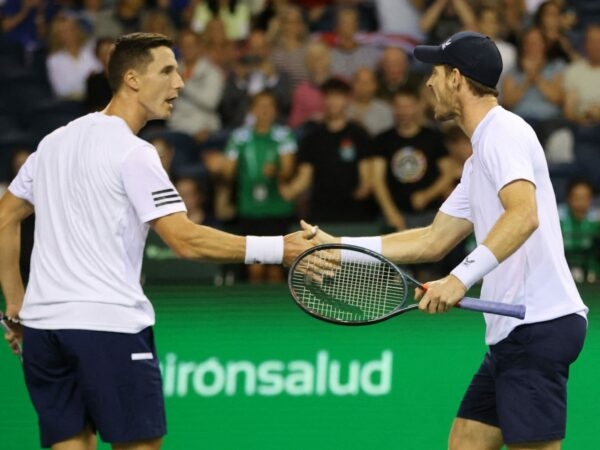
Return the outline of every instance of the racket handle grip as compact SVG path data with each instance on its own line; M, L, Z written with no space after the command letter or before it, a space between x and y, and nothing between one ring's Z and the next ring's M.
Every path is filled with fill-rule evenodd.
M456 305L463 309L507 316L519 319L524 319L526 311L525 305L515 305L483 300L467 297L465 297Z

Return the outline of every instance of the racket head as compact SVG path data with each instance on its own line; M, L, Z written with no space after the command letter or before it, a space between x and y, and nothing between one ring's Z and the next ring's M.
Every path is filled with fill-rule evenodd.
M295 302L304 311L314 317L332 323L344 325L363 325L377 323L396 315L417 308L416 304L407 305L409 282L401 270L384 256L365 248L343 244L323 244L312 248L299 255L292 264L288 276L288 287Z

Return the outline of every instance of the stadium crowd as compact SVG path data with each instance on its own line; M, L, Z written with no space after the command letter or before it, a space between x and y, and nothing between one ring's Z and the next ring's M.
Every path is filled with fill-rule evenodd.
M436 124L431 116L430 92L424 85L430 68L412 59L412 49L419 43L439 44L459 30L475 30L495 39L505 65L498 87L500 104L524 118L534 128L545 150L560 209L566 252L576 280L594 282L600 274L600 205L597 194L600 190L600 3L596 0L71 0L0 0L0 183L4 188L44 135L82 115L104 109L111 95L105 72L113 41L122 34L139 31L162 33L173 39L184 84L169 121L149 123L139 135L155 145L166 171L174 179L193 221L257 235L285 233L298 216L326 226L371 226L374 233L428 224L443 200L460 178L462 164L472 152L468 138L453 123ZM284 273L279 268L249 267L250 281L281 280ZM444 272L455 265L459 253L436 265L418 269Z

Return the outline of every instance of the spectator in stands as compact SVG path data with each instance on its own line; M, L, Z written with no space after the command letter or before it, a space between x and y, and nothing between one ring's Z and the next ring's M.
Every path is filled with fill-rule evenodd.
M236 50L235 43L227 37L222 19L214 17L208 22L202 35L206 55L211 62L226 72L232 69L236 60L237 55Z
M455 33L464 30L477 30L477 23L475 14L467 0L431 0L421 16L420 25L421 29L426 35L427 42L437 45Z
M222 97L224 86L224 78L221 70L212 64L205 56L200 36L192 30L182 30L178 38L179 62L179 69L185 84L179 93L179 98L167 123L171 130L182 132L192 136L199 143L205 142L210 134L219 130L221 125L217 109Z
M95 33L96 36L104 36L116 38L122 35L140 31L143 22L146 14L145 5L145 0L116 0L113 7L102 11L97 15Z
M315 41L308 44L305 54L305 63L308 73L308 79L302 82L294 89L289 120L289 125L294 128L299 127L308 121L317 121L322 119L324 110L323 97L321 90L322 84L330 78L331 72L331 67L330 48L325 44L319 41Z
M95 46L95 53L96 59L101 63L101 70L93 73L86 79L86 91L84 103L88 112L99 111L103 110L109 102L112 96L112 91L108 82L107 73L108 62L114 43L113 38L97 38Z
M472 155L473 151L470 139L458 125L452 125L443 131L443 139L445 147L447 148L451 163L451 167L449 171L452 175L454 180L452 187L443 197L447 197L460 180L462 173L464 164L468 158Z
M422 104L418 92L404 88L397 92L393 99L394 126L374 139L373 147L375 155L373 162L373 186L376 200L388 226L392 231L423 226L431 222L443 200L455 182L455 174L441 133L435 129L424 127Z
M293 89L301 82L304 81L309 77L305 63L305 55L307 40L307 29L303 17L301 9L296 6L288 5L282 9L281 13L274 19L278 22L277 31L273 37L273 44L272 59L277 71L288 73L291 83Z
M425 37L419 26L420 19L422 14L421 7L422 0L374 0L376 7L380 32L385 33L405 36L414 43L422 43Z
M162 34L166 36L170 39L175 40L176 36L176 31L175 26L170 16L165 10L159 9L151 9L144 16L141 25L141 29L138 31Z
M526 4L526 0L500 0L498 4L498 10L500 13L500 21L504 26L503 34L507 42L508 42L516 46L518 44L521 34L529 20Z
M588 177L596 190L600 190L600 140L600 84L597 80L600 80L600 25L590 25L585 29L584 48L586 57L570 64L565 71L564 78L565 97L564 110L565 117L574 124L575 144L575 157L581 173Z
M249 36L245 50L235 67L229 74L227 78L220 108L221 117L223 125L229 129L235 128L244 124L247 111L249 110L250 98L256 94L265 90L270 90L276 97L279 114L278 122L286 124L290 109L291 97L291 85L288 75L284 72L280 72L276 69L271 60L270 49L264 31L253 31Z
M567 190L567 203L559 205L559 214L566 256L574 278L578 282L595 282L600 274L600 262L598 258L600 254L600 210L593 205L594 189L591 183L583 178L575 178L569 184Z
M479 11L477 17L478 31L483 34L488 36L493 39L502 57L503 67L498 86L502 87L502 82L507 73L511 72L515 68L517 60L517 50L515 45L506 41L501 34L501 19L498 7L484 6Z
M322 28L320 28L321 21L326 14L331 3L331 0L296 0L296 2L306 13L310 30L315 31L317 30L322 31Z
M548 140L552 133L559 129L567 126L562 113L562 104L564 99L563 78L565 63L560 59L548 60L546 51L545 42L539 29L534 27L529 29L523 34L519 48L517 67L505 76L502 85L502 102L504 106L525 119L535 130L541 143L545 147Z
M251 11L247 1L243 0L190 0L186 9L190 19L190 28L197 32L201 33L212 18L219 17L223 22L225 29L227 38L236 41L245 39L249 36L250 28Z
M175 152L175 148L165 139L161 137L156 137L149 140L150 143L156 148L161 164L165 171L169 176L169 178L173 179L173 168L172 164Z
M211 214L207 208L207 195L206 190L198 179L193 177L179 177L174 182L175 187L186 207L187 211L187 216L194 224L200 224L216 228L221 228L220 222Z
M93 45L76 14L65 10L57 14L51 23L50 34L50 53L47 60L48 77L53 91L58 98L72 100L83 101L86 90L86 80L90 74L102 70L102 66L95 56Z
M341 79L333 78L322 84L325 106L323 123L318 124L301 139L299 149L297 174L291 182L280 187L284 199L299 199L304 193L308 193L308 206L306 214L310 220L318 222L349 222L372 221L376 217L371 198L371 183L370 139L367 132L360 126L350 121L347 114L351 89L350 85Z
M29 50L36 49L42 46L46 32L47 18L47 4L42 0L5 0L0 6L0 28L3 37L10 41L20 44L23 50Z
M355 38L358 31L358 11L354 8L347 7L345 8L340 8L336 14L335 43L331 53L332 63L331 67L333 75L342 77L349 81L357 70L362 67L375 67L379 58L379 52L376 48L366 45L362 45L357 42Z
M388 103L375 97L377 86L376 76L374 70L370 68L362 68L355 72L352 83L352 99L348 111L349 118L359 123L368 131L371 136L374 136L393 126L392 109Z
M294 171L297 145L292 132L289 128L275 124L277 113L276 97L271 93L266 91L256 94L252 99L250 111L253 118L253 126L245 126L234 131L226 147L222 174L227 181L237 181L237 201L241 230L248 235L277 235L286 234L291 223L295 205L280 195L278 185L289 180ZM279 266L253 264L248 267L249 282L281 282L284 278L283 268Z
M422 77L410 71L410 62L407 54L403 49L396 47L388 47L384 49L378 65L377 78L378 83L377 92L378 97L391 103L396 92L402 88L407 87L413 89L417 89L421 82Z
M567 34L568 29L565 27L565 23L559 3L555 0L547 0L539 5L534 17L534 25L539 28L546 43L546 51L548 60L560 59L566 62L570 62L579 59L580 55L575 50Z

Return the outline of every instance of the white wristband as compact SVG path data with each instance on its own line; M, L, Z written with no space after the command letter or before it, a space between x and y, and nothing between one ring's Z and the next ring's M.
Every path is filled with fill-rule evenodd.
M375 236L371 237L341 237L341 243L347 245L351 245L368 249L379 254L382 252L382 241L380 236ZM357 261L358 253L354 252L351 252L351 258L343 249L341 254L342 261L363 262L374 262L374 258L369 257L368 255L364 255L364 260Z
M460 280L466 287L468 289L484 277L488 273L500 264L499 263L495 256L485 245L481 244L474 249L462 262L451 271L451 274Z
M281 264L283 260L284 250L284 240L283 236L246 236L245 264Z

